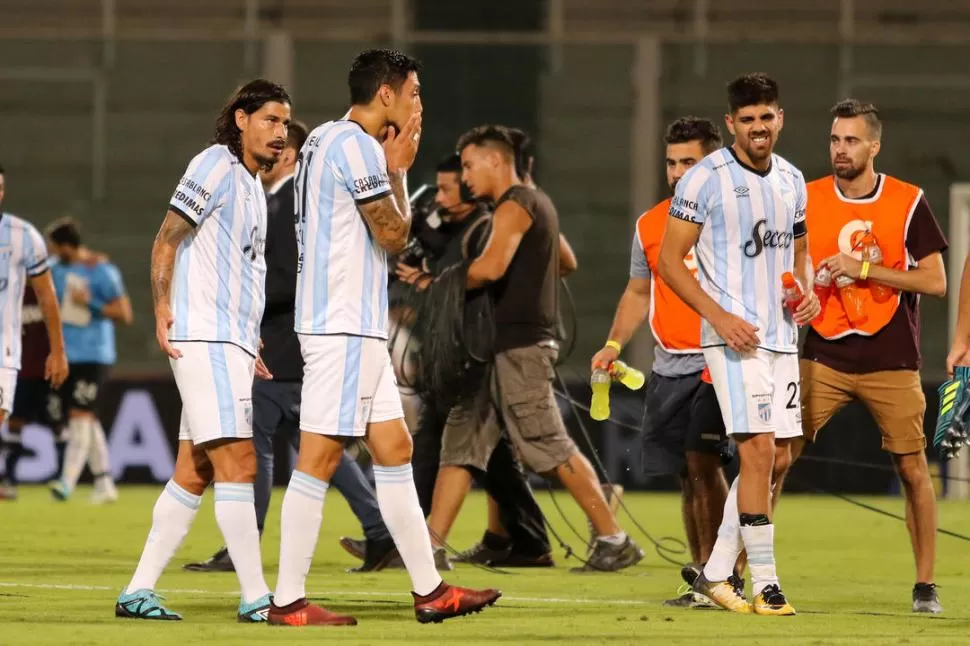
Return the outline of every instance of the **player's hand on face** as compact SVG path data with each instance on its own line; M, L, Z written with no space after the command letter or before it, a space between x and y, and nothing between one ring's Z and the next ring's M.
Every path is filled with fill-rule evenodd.
M592 357L591 364L591 372L597 369L607 369L612 362L618 359L619 353L614 347L603 347Z
M800 326L806 325L816 318L821 312L821 304L814 290L810 290L796 309L793 316L795 323Z
M822 263L830 269L833 280L841 276L847 276L853 279L858 279L861 273L862 262L849 255L844 253L839 253L825 259Z
M402 128L399 133L394 125L388 126L387 134L383 146L389 172L407 171L413 163L418 150L421 133L421 112L415 111Z
M946 362L947 366L947 373L949 377L953 376L955 367L960 366L970 366L970 344L965 340L955 340L948 354Z
M168 331L174 322L174 318L168 305L161 305L156 308L155 314L156 318L156 340L163 352L173 359L178 359L183 356L181 352L172 346L168 338Z
M68 375L68 361L65 352L61 351L56 353L52 352L49 354L45 363L45 379L48 380L52 388L57 389L65 382Z
M754 350L760 343L757 333L758 328L739 317L724 311L721 316L711 322L716 331L732 350L740 353L744 353Z

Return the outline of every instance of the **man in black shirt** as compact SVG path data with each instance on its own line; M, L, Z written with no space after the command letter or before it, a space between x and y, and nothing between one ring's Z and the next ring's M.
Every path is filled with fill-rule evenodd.
M292 447L298 451L303 361L300 345L294 330L297 251L293 178L298 154L308 135L307 126L293 120L289 125L286 148L272 170L263 172L261 178L266 188L267 210L265 309L261 323L262 359L273 376L272 380L255 379L253 386L253 438L258 467L254 491L258 529L262 533L272 491L275 453L273 443L277 430L284 432ZM397 555L393 542L383 522L373 490L357 463L345 452L331 482L346 499L363 527L366 540L363 565L351 571L367 572L384 568ZM192 571L231 571L234 567L224 546L205 562L187 564L184 569Z
M491 234L483 253L467 268L467 286L470 291L490 285L495 295L495 356L491 366L490 385L474 402L452 408L444 433L440 478L446 478L459 465L471 464L483 469L500 440L503 426L525 466L542 475L556 475L587 515L598 537L587 565L577 571L615 571L638 563L644 552L622 531L605 499L594 470L569 437L555 401L552 383L558 351L557 324L561 249L565 243L559 232L558 214L547 194L523 184L515 166L515 136L503 126L483 126L467 132L458 142L465 180L475 196L496 201Z

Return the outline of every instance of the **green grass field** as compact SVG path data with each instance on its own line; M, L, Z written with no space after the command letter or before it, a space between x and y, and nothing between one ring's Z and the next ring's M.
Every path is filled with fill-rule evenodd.
M627 519L624 523L649 552L642 565L620 574L574 575L557 548L558 568L501 575L462 565L446 577L454 583L501 588L505 596L494 609L439 625L423 626L414 621L406 574L400 571L363 575L344 573L355 562L335 544L339 536L360 534L342 498L334 492L328 497L320 541L307 589L313 599L333 609L358 616L357 628L294 629L236 624L237 584L234 574L183 573L181 564L208 556L221 542L212 512L212 495L208 494L191 533L159 585L173 609L184 614L184 622L167 624L114 619L112 602L131 575L150 524L150 512L159 488L124 487L120 503L109 507L90 507L83 488L69 504L53 503L44 489L25 487L19 502L0 504L0 644L109 645L297 643L462 643L550 644L561 642L588 644L859 644L970 644L970 561L964 541L940 536L937 579L946 613L939 617L915 616L908 612L914 573L904 524L825 497L792 496L783 500L776 520L778 565L784 588L800 615L791 619L738 616L719 611L663 609L661 602L674 594L679 582L678 569L663 561ZM672 495L627 495L627 505L654 535L681 536L677 498ZM484 516L484 499L477 494L467 502L451 542L461 549L479 537ZM276 494L263 546L268 582L273 586L278 555L280 491ZM964 503L942 503L940 511L941 526L970 535L970 507ZM543 492L538 495L558 531L572 544L579 545ZM562 494L558 499L577 528L584 528L578 509ZM900 499L866 499L886 509L902 512Z

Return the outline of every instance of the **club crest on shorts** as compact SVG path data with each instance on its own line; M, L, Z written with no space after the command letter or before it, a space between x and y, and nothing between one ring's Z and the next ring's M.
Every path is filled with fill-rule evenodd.
M767 394L753 395L752 398L756 403L756 408L757 414L762 423L767 424L771 423L772 411L771 396Z

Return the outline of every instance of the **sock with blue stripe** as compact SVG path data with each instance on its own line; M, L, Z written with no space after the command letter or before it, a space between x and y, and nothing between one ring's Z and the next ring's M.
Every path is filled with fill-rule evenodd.
M430 538L424 515L420 505L413 478L411 464L391 467L380 466L375 464L373 468L375 479L377 501L383 518L412 581L412 589L416 595L426 596L436 589L442 580L436 569Z
M270 592L264 578L260 550L260 535L257 526L254 503L254 487L252 483L228 483L220 482L215 484L215 517L222 534L240 584L243 603L252 603Z
M156 503L153 512L153 522L142 555L132 579L125 590L129 593L142 589L154 590L160 576L188 532L201 502L201 497L190 493L170 479Z
M742 519L740 529L748 559L748 565L752 580L752 595L758 595L767 585L779 585L773 550L774 528L773 524L767 523L767 516L759 515L753 519Z
M328 483L294 469L282 503L280 553L278 580L273 603L278 607L283 607L305 597L305 584L321 527L325 496L328 489Z

